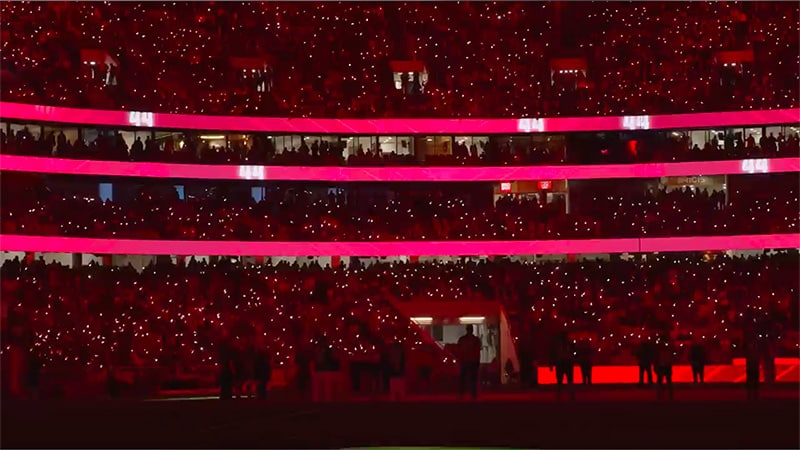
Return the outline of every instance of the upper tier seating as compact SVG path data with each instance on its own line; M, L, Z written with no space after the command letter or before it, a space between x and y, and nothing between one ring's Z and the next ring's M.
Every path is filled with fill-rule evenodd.
M225 3L108 3L3 2L0 11L2 31L3 100L40 104L142 111L218 114L245 114L302 117L546 117L564 115L644 114L798 107L798 20L800 8L796 2L687 2L677 7L671 3L564 2L520 3L322 3L317 4L269 2ZM427 77L409 77L405 92L396 88L389 61L415 59L425 63ZM587 73L551 73L551 58L585 57ZM263 58L269 67L255 75L232 67L230 56ZM717 61L716 52L753 49L753 61L732 65ZM108 67L85 65L80 50L99 50L110 55Z

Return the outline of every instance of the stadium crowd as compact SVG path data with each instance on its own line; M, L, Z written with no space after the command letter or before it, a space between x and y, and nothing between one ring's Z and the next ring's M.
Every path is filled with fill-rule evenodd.
M536 117L663 114L800 107L800 6L795 2L688 2L684 4L599 2L469 2L327 3L251 2L233 3L1 2L0 7L0 96L4 102L152 112L299 117ZM642 345L667 334L675 341L674 358L686 360L692 347L703 345L710 361L725 362L743 354L746 337L756 335L769 343L771 355L798 355L800 257L795 250L739 258L722 254L613 255L609 261L536 262L522 258L451 258L451 262L361 262L353 257L348 265L248 263L226 257L173 263L158 257L144 267L90 264L74 267L14 257L0 267L3 363L12 347L26 350L29 375L40 370L76 374L122 367L167 371L172 378L203 373L216 377L226 344L242 355L257 348L269 353L269 366L293 368L296 380L308 380L314 346L324 341L337 360L349 364L380 359L388 347L399 343L409 352L409 367L438 371L456 361L396 307L402 301L498 301L507 311L518 350L534 360L546 361L551 338L567 331L570 340L591 349L595 364L633 364ZM3 181L0 232L11 234L147 239L286 241L506 240L799 233L797 173L789 183L767 180L757 189L654 189L633 193L599 191L567 198L559 193L492 198L488 183L480 196L437 189L312 191L269 186L260 202L218 187L199 197L182 198L177 189L144 188L132 199L113 201L71 192ZM14 128L13 134L0 129L0 152L7 154L99 160L223 164L398 166L633 163L782 157L800 154L799 135L721 135L707 143L693 143L687 136L652 142L642 132L612 148L506 143L494 138L476 144L454 143L449 155L406 155L321 139L286 148L262 134L219 147L191 134L126 142L121 133L101 131L96 139L69 141L64 133ZM397 61L415 61L424 71L392 73Z
M566 208L566 195L554 195L549 203L543 192L536 196L502 195L493 204L490 192L448 191L422 187L392 191L361 189L311 191L286 187L267 191L263 200L255 203L249 191L238 194L218 189L204 196L180 200L174 187L143 186L132 201L101 201L96 195L86 196L35 184L35 188L3 189L2 232L8 234L48 235L84 237L147 239L278 241L500 240L519 240L797 233L800 229L797 178L786 175L785 182L762 180L755 189L733 188L728 192L686 187L669 190L662 188L632 193L606 192L600 189L573 195L569 214Z
M503 2L315 4L314 8L286 2L205 3L95 3L3 2L2 9L3 100L50 105L178 113L245 114L299 117L429 116L448 117L545 117L561 115L647 114L798 107L798 6L790 2L693 2L677 7L654 3L584 2L513 3ZM420 60L425 70L394 80L390 61ZM727 62L717 51L751 51L753 55ZM553 59L576 58L582 62L563 71ZM86 49L108 56L94 59L81 56Z
M184 266L152 264L139 273L130 265L123 267L104 267L93 264L74 269L38 260L30 264L14 259L4 263L2 276L5 344L25 342L43 367L100 369L105 366L131 366L141 368L170 368L170 375L201 374L216 376L219 345L225 338L239 352L257 344L268 349L272 363L276 368L310 358L313 343L325 338L341 357L370 361L389 343L401 342L419 353L440 357L444 354L395 310L386 299L369 295L369 286L357 287L357 272L323 270L317 266L299 268L283 263L273 267L246 267L226 261L211 266L193 261ZM354 289L341 290L349 283Z
M796 355L798 348L798 252L794 251L735 258L721 254L647 255L647 259L565 262L534 262L502 258L491 261L457 257L450 262L379 262L367 265L353 258L349 266L287 263L246 264L225 258L215 261L150 262L146 267L88 265L72 268L42 261L7 260L2 267L3 345L22 344L47 368L98 368L108 365L169 368L172 373L195 373L214 369L221 336L267 346L275 367L291 366L302 360L308 345L324 337L343 361L374 357L385 344L399 342L407 346L411 366L445 367L449 357L394 307L398 302L437 301L445 302L498 301L506 308L516 340L529 338L532 328L551 335L567 331L573 340L590 342L596 364L632 364L637 344L668 332L675 341L675 357L684 359L690 343L699 341L706 347L709 363L720 363L741 355L743 334L754 331L774 341L774 355ZM547 360L546 340L533 343L540 363Z
M746 136L722 135L700 145L691 142L689 136L673 137L656 142L639 141L617 142L612 145L577 145L568 152L564 151L566 143L557 146L532 143L490 140L468 145L463 141L455 143L449 154L427 155L400 154L383 150L378 144L366 149L360 145L348 154L347 141L302 140L299 146L279 149L270 137L257 134L249 141L237 141L227 146L212 145L196 136L185 134L176 147L174 138L157 141L148 136L143 141L140 136L128 143L120 133L103 133L87 144L81 137L71 143L63 132L36 133L25 127L9 135L0 129L0 152L7 154L93 160L169 162L176 163L292 165L406 166L417 165L437 166L598 164L696 161L757 158L796 157L800 152L800 135L768 134L756 139L751 135Z

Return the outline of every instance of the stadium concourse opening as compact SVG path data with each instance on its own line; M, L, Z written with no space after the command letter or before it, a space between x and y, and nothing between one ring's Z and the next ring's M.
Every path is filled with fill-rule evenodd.
M797 2L550 2L0 2L0 388L0 447L11 448L800 448L800 19Z

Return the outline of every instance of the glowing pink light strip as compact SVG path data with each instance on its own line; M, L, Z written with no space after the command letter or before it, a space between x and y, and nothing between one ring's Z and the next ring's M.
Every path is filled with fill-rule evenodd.
M299 256L394 256L403 255L426 256L568 254L584 254L638 252L655 252L789 248L800 248L800 234L774 234L770 235L711 236L681 238L650 238L528 241L410 241L388 242L254 242L230 241L143 240L79 238L48 236L0 235L0 250L64 253L177 255Z
M151 163L79 160L10 155L0 155L0 170L45 173L134 177L225 180L291 180L350 182L487 181L504 181L568 179L637 178L655 178L665 176L685 176L793 172L800 172L800 158L794 158L668 163L599 165L566 166L468 167L330 167L214 165Z
M369 135L394 134L486 134L509 133L591 131L607 131L633 129L679 129L757 125L774 125L800 122L800 108L770 110L658 115L557 118L457 119L341 119L287 118L194 115L108 110L79 109L4 102L0 102L0 117L7 119L72 124L102 125L127 128L134 127L220 131L280 132L304 134L365 134Z
M771 234L767 235L712 236L699 238L691 237L645 238L640 239L640 252L650 252L671 251L676 252L706 250L713 251L732 250L779 249L800 248L800 234Z

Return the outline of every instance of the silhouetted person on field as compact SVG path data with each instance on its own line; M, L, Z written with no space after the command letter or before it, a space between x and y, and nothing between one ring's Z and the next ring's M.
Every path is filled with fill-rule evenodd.
M754 338L749 338L745 344L746 374L746 380L747 400L757 400L759 395L760 371L760 349L758 343Z
M299 347L295 355L295 361L297 368L297 374L296 379L298 391L304 396L307 395L312 379L312 368L313 350L307 345Z
M468 389L475 400L477 397L479 368L480 366L480 354L482 346L481 339L474 335L473 325L466 325L466 334L459 339L457 344L460 367L460 381L459 396L462 397Z
M340 360L326 336L320 334L316 340L314 363L314 372L312 378L312 397L314 401L332 401L339 394L338 377L341 367Z
M234 380L234 370L233 351L228 338L224 336L219 348L218 362L220 367L219 379L220 387L220 399L224 400L231 399L233 394Z
M587 385L592 385L592 370L593 350L591 343L588 339L581 340L581 342L577 350L578 362L580 369L582 380L582 384Z
M391 348L389 344L383 343L380 352L380 392L383 394L388 394L390 390L390 382L392 374L391 353Z
M705 348L701 342L697 341L691 345L689 357L690 363L692 370L694 383L704 383L704 370L706 363L706 352Z
M267 394L268 385L271 378L271 360L269 352L263 342L260 342L255 352L254 371L256 382L256 390L257 398L262 399L266 398Z
M37 354L31 351L28 358L28 363L26 380L30 398L35 399L39 399L40 376L42 364L41 360Z
M662 336L657 346L655 361L655 370L657 378L657 395L659 399L663 397L663 389L666 388L669 398L673 399L673 386L672 382L673 368L673 349L670 341L669 336Z
M243 398L249 397L248 386L248 381L252 380L252 360L249 346L242 340L237 340L233 346L232 356L234 381L233 392L234 397Z
M400 400L404 398L406 390L405 380L406 355L404 346L399 342L393 342L389 348L389 361L391 370L390 372L389 387L390 398L393 400Z
M120 383L116 375L116 370L114 365L109 363L107 367L107 372L106 384L107 394L112 398L117 398L121 395Z
M654 356L654 351L652 342L648 339L641 343L636 350L635 355L639 368L639 382L640 386L644 385L644 380L646 374L647 376L648 384L653 384L653 375L652 368Z
M561 398L562 389L564 381L566 380L571 398L574 399L575 394L574 389L574 347L570 341L568 334L565 332L559 335L556 339L553 346L551 356L551 369L555 368L557 384L557 399Z

